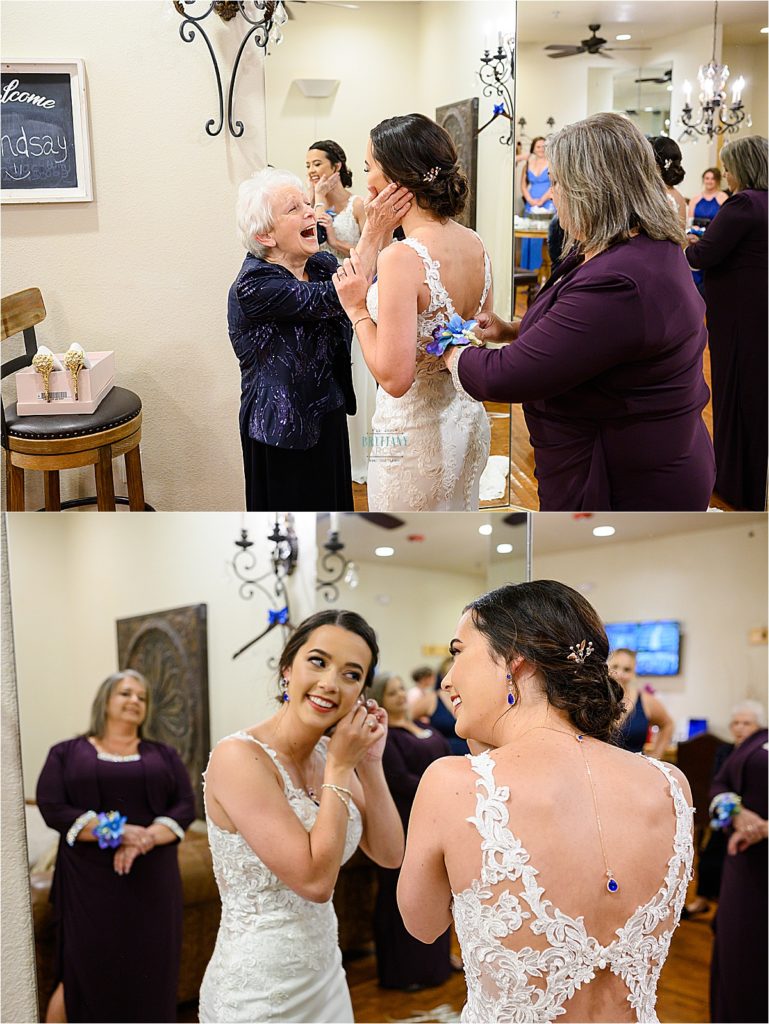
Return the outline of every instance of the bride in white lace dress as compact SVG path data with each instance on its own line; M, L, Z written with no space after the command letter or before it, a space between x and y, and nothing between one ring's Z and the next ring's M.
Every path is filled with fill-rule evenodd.
M608 641L597 614L582 596L559 582L537 581L502 587L473 602L463 614L451 645L454 662L443 683L455 709L457 734L469 739L473 755L436 761L423 776L412 811L398 897L405 925L415 937L430 943L455 919L468 986L462 1021L540 1024L556 1021L656 1022L656 987L684 901L693 861L691 794L684 775L674 767L612 746L611 738L622 712L621 687L607 676Z
M386 738L387 716L373 701L361 701L361 692L372 680L378 654L375 634L364 620L352 612L326 611L306 619L291 636L280 658L282 703L279 711L262 723L222 739L212 751L205 777L206 818L222 912L215 949L200 988L200 1021L212 1024L249 1024L266 1021L315 1022L353 1022L353 1015L337 938L337 922L331 899L339 869L359 845L378 864L391 868L399 866L403 851L403 830L382 771L381 759ZM330 741L324 735L331 726L337 726Z
M467 321L492 308L491 266L480 237L451 218L462 212L468 195L467 181L457 163L456 151L447 132L421 114L386 119L372 130L367 149L368 186L378 192L394 180L411 190L416 200L402 221L405 239L382 250L377 266L377 280L368 289L353 252L334 279L343 307L353 323L367 363L380 386L373 419L368 476L368 506L371 511L477 510L480 478L489 454L490 430L484 406L456 389L442 359L425 351L437 326L445 326L455 313Z

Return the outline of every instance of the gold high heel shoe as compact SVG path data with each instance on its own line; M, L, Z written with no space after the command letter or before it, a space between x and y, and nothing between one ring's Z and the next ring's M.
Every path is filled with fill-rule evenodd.
M55 364L54 356L48 351L38 351L32 359L32 366L40 375L42 379L44 400L50 403L50 392L49 387L50 375L54 368Z
M64 364L71 376L74 401L78 401L78 384L79 372L86 365L86 361L84 353L81 347L73 345L65 354L64 359Z

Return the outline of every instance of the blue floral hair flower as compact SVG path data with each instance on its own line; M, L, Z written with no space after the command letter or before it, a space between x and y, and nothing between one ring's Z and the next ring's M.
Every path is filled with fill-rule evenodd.
M98 814L98 823L93 829L93 834L97 837L99 849L116 848L121 845L125 825L127 820L126 816L122 815L117 811L111 811Z
M468 344L479 346L483 344L472 331L478 321L474 319L465 321L456 313L450 319L447 324L436 327L433 332L433 341L426 345L426 350L430 355L441 356L450 345L464 346Z

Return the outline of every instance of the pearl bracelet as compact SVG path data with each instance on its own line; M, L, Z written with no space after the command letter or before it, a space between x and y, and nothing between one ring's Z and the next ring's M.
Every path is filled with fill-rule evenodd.
M328 789L334 792L344 805L348 816L348 820L352 819L352 812L350 804L350 800L352 799L352 792L344 787L337 786L333 784L326 784L322 784L321 789Z

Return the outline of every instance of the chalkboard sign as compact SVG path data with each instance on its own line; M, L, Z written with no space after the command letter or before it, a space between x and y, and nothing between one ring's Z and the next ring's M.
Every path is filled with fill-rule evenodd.
M3 202L26 203L73 201L90 201L92 193L83 61L55 60L45 62L16 61L2 63L0 79L0 100L2 144L2 158L0 162L0 197Z

